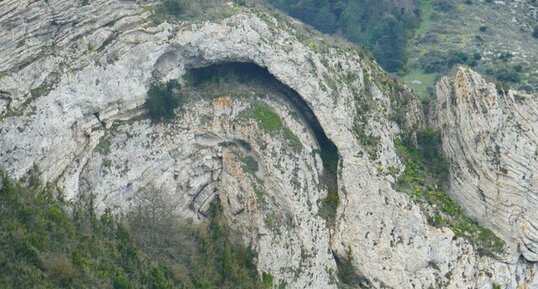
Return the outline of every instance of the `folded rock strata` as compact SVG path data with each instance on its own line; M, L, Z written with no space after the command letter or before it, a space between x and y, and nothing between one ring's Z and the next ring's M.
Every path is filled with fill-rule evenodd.
M449 229L431 227L420 209L406 194L393 190L392 185L403 168L392 142L403 130L393 119L402 98L406 98L403 122L406 126L424 127L424 117L418 101L405 87L391 81L370 58L353 47L327 39L282 16L275 17L263 11L243 8L235 15L223 20L154 24L141 5L131 1L99 0L85 6L72 0L27 1L7 0L0 2L0 114L0 165L13 178L21 178L35 168L43 181L54 182L72 200L91 193L99 210L111 208L118 212L130 210L136 205L137 193L151 185L166 193L174 207L173 213L183 218L202 222L210 202L219 198L230 230L258 253L257 271L273 273L277 285L285 282L288 288L337 288L335 255L340 259L350 258L355 271L365 285L375 288L489 288L495 283L514 288L534 274L535 267L516 257L517 248L502 260L479 255L468 242L455 236ZM149 85L155 77L162 81L182 78L188 70L224 62L249 62L264 68L284 85L297 92L312 110L327 136L339 148L338 191L340 201L334 223L329 225L318 213L320 202L327 194L327 187L320 183L323 168L318 145L305 123L293 117L293 108L278 96L253 94L245 99L228 96L193 99L177 110L177 118L167 124L155 124L143 118L143 105ZM533 196L527 191L516 196L502 195L500 203L484 184L487 208L497 208L503 215L486 223L513 240L512 244L523 244L525 258L532 262L536 243L531 205L519 205L523 214L506 224L504 216L516 215L511 206ZM509 161L511 178L502 180L508 187L536 189L536 176L519 166L526 163L536 164L532 157L533 144L528 144L521 136L516 148L522 152ZM267 132L255 120L245 117L258 102L270 107L281 117L283 124L301 141L300 150L291 148L284 135ZM356 132L357 118L364 124L366 135L380 139L374 154L368 153ZM243 160L250 157L259 165L255 171L247 168ZM521 130L532 131L531 119L519 125ZM487 211L476 207L475 217ZM369 104L366 112L358 109L364 103ZM454 179L454 191L462 187Z

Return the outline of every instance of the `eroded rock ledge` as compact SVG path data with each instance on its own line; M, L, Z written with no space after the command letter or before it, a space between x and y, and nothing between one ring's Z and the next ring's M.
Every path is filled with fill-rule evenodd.
M0 165L13 177L20 178L35 166L43 180L54 182L71 198L93 193L100 209L128 210L138 191L151 184L166 192L177 206L175 214L196 220L212 197L219 196L231 230L258 253L258 272L272 272L277 282L287 282L287 288L337 288L335 255L351 259L355 271L376 288L487 288L498 283L515 289L520 281L518 270L526 272L512 255L501 261L478 255L464 239L458 238L449 229L431 227L419 208L408 196L391 188L402 167L392 142L402 132L393 114L401 110L397 100L406 98L403 118L408 126L421 126L422 115L418 103L404 87L390 81L377 65L355 48L297 29L300 25L284 17L276 18L262 11L242 10L238 14L218 22L164 23L155 27L135 2L103 0L82 9L77 1L4 1L0 5ZM221 62L249 62L264 68L284 85L297 92L312 110L327 136L339 150L338 193L341 196L334 226L329 228L318 214L319 202L328 192L320 183L321 161L316 142L302 123L294 118L292 109L274 97L254 93L245 99L230 95L187 103L172 123L155 125L139 118L148 87L154 76L162 80L182 79L187 69ZM264 130L262 124L246 116L258 105L269 106L301 143L301 150L291 150L283 134ZM22 25L32 28L16 43L5 31L19 31ZM360 137L374 137L379 140L377 147L366 149ZM259 170L249 171L242 158L254 157ZM359 135L356 128L359 121L364 129ZM532 231L526 237L532 245Z

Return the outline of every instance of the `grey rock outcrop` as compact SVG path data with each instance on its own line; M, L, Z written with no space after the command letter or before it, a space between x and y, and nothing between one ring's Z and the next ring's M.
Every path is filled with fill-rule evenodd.
M219 198L230 230L258 253L258 272L269 272L275 276L275 285L285 282L288 288L337 288L335 255L341 259L350 258L354 269L364 282L376 288L489 288L495 283L516 289L520 274L532 274L532 268L509 258L501 261L478 254L468 242L455 236L449 229L431 227L420 209L407 195L393 189L392 185L403 168L392 142L402 131L391 116L395 113L397 96L406 87L395 87L373 61L354 48L344 44L334 44L319 35L308 32L299 24L281 16L276 18L266 12L238 7L241 12L224 20L154 24L136 2L101 0L84 7L72 0L27 1L6 0L0 3L0 23L1 29L0 61L0 164L13 178L21 178L35 167L43 180L56 183L71 200L90 194L97 200L98 209L111 208L118 212L134 209L137 192L150 185L166 192L177 216L201 222L212 199ZM277 97L254 94L246 99L228 95L213 99L193 99L177 111L177 118L170 123L157 125L141 118L148 85L156 76L161 80L182 79L187 70L222 62L250 62L265 68L283 84L297 92L312 110L324 131L337 147L339 152L338 183L339 204L334 225L330 226L318 214L320 202L328 193L320 181L323 169L318 146L305 123L293 117L293 109ZM301 149L292 149L284 135L265 131L248 115L257 101L269 106L281 117L283 125L299 138ZM403 124L423 126L418 101L410 93ZM366 130L364 134L380 140L374 154L368 153L356 132L358 114ZM534 233L529 227L524 235L527 249L534 250ZM251 157L258 165L256 169L246 167L243 158ZM369 111L358 111L362 102L368 103ZM530 226L533 217L529 212L524 219ZM500 221L491 226L504 226Z
M516 259L521 253L525 259L532 262L538 262L538 214L538 131L538 97L507 89L489 82L470 69L459 67L453 79L445 78L436 85L438 98L434 112L433 122L442 133L444 151L451 165L451 174L450 183L451 193L471 215L501 236L511 248L511 252Z

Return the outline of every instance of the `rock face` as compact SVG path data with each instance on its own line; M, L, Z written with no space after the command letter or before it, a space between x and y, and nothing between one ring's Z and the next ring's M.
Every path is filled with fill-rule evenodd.
M258 253L258 272L268 272L275 276L275 286L286 283L288 288L337 288L335 257L350 260L363 285L375 288L491 288L492 283L514 288L532 278L535 266L512 255L501 261L477 254L472 246L449 230L430 226L419 208L408 196L393 189L392 185L403 168L392 142L401 132L401 127L392 120L404 88L389 81L372 60L353 48L305 31L299 24L280 16L276 18L266 12L238 7L238 14L220 21L166 23L156 26L148 19L150 15L134 2L102 0L83 7L78 1L28 1L6 0L0 3L0 114L0 164L13 178L21 178L32 169L37 170L43 180L56 183L70 199L93 196L99 209L130 210L136 206L138 192L151 185L166 193L178 216L196 221L204 221L204 213L215 198L219 198L230 230ZM264 93L254 89L247 96L209 95L191 99L177 111L177 118L168 124L155 124L144 118L142 108L149 85L154 80L183 79L187 70L224 62L249 62L265 68L283 85L297 92L310 108L329 139L337 146L340 159L337 173L340 202L333 225L318 215L320 202L329 192L321 180L323 168L318 145L305 122L295 118L294 107L269 89ZM500 203L488 183L482 186L490 208L517 215L511 204L525 202L519 198L531 198L536 190L536 154L536 136L532 134L532 119L516 127L527 132L517 140L517 159L510 161L511 178L502 180L512 188L520 188L518 197L506 194ZM506 223L506 213L488 221L492 228L525 244L525 257L531 261L536 245L531 200L527 206L521 204L517 223ZM402 123L411 126L423 126L418 102L409 92ZM277 130L269 129L255 117L256 107L269 107L280 117L281 125ZM376 137L380 143L373 148L366 148L360 137ZM357 133L357 125L364 127L364 132ZM479 218L484 211L472 212ZM459 187L455 176L454 189Z
M486 81L471 69L459 68L454 79L445 78L437 86L438 99L434 112L434 122L443 135L443 149L451 164L450 186L452 195L464 206L466 210L478 220L492 229L511 245L513 254L522 254L526 260L534 262L538 261L538 142L538 98L534 95L530 95L502 88Z

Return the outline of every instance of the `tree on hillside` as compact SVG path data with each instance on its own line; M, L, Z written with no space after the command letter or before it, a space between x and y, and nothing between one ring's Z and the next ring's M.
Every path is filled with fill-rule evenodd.
M368 0L267 0L278 8L325 33L335 33L340 34L352 42L359 43L370 49L378 62L387 70L393 72L400 70L405 64L407 60L405 50L408 36L418 24L419 13L410 1Z

